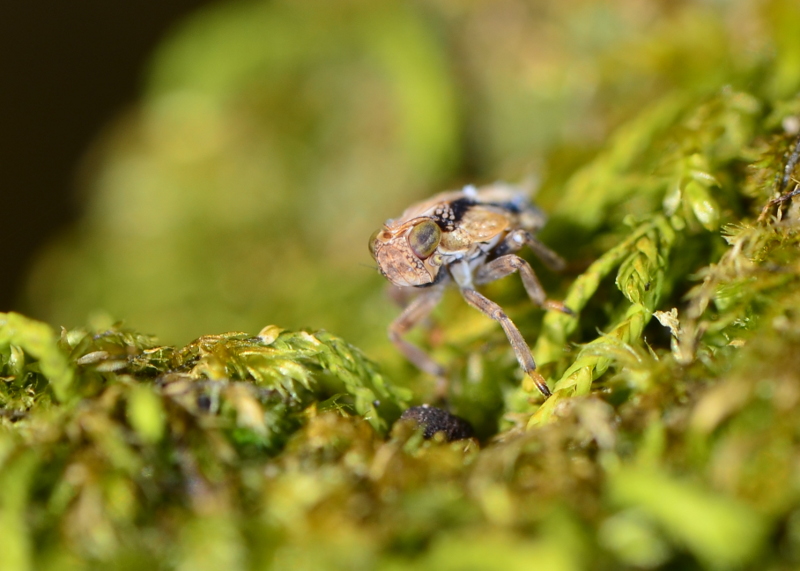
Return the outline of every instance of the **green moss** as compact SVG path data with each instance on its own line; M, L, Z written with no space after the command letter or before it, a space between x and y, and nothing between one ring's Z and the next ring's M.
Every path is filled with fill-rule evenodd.
M588 0L580 6L555 2L538 18L432 2L418 12L395 6L386 13L349 2L345 27L361 42L375 42L372 64L389 76L404 117L422 98L447 107L456 74L446 63L444 44L464 56L458 76L473 95L459 112L451 108L412 155L430 174L440 157L475 154L462 172L483 172L488 179L517 170L522 156L544 165L540 199L552 217L541 238L570 261L563 276L540 273L550 296L564 299L577 315L534 311L517 281L505 280L487 288L520 326L555 394L546 402L522 380L502 330L453 296L443 303L434 333L420 338L452 371L452 411L474 422L481 441L424 440L414 425L394 422L409 404L425 401L433 383L398 359L381 330L390 312L376 281L350 281L329 259L343 247L330 236L351 231L350 218L320 221L307 193L287 207L289 192L278 193L248 225L226 215L217 202L167 193L170 184L138 185L124 173L194 189L217 179L207 173L265 173L247 168L252 143L314 123L301 113L263 130L258 108L287 105L286 85L259 86L249 71L265 64L279 78L305 61L310 79L331 63L331 52L301 42L291 50L291 31L316 20L307 7L247 2L201 16L161 59L151 87L144 142L116 147L99 177L106 190L66 258L49 301L75 312L87 300L124 300L150 286L159 294L188 287L181 312L207 324L227 315L192 287L209 282L209 259L218 260L223 291L257 291L261 306L318 323L344 324L383 368L341 338L324 331L264 327L260 332L205 335L184 346L161 345L155 338L118 325L61 330L15 313L0 314L0 567L4 569L531 569L787 569L800 565L800 229L795 201L772 201L795 186L798 172L787 172L800 105L796 2L686 3L639 12ZM188 158L162 146L179 109L211 129L254 123L252 138L232 129L232 154L204 147ZM257 33L254 22L270 22L288 51L248 53L239 67L205 66L215 28L227 38L246 28L230 52L240 54ZM164 194L163 207L150 221L113 206L127 185ZM342 174L350 158L299 161L303 175L281 189ZM496 46L540 41L553 48L540 60L508 63ZM166 105L176 85L218 97L213 111ZM410 201L397 193L348 194L341 180L330 195L346 197L348 217L363 203ZM437 53L417 79L437 76L432 87L416 93L408 79L426 53ZM372 143L363 161L371 185L388 171ZM287 150L340 133L332 113L327 133L292 135ZM238 279L235 252L257 262L262 279ZM535 137L520 127L519 117L547 115ZM397 36L379 34L393 10L404 15ZM595 79L591 92L569 88L577 70ZM385 85L370 75L354 89L380 95ZM444 149L459 130L449 122L463 118L463 149ZM178 279L163 287L158 268L179 268ZM516 22L518 34L497 37L498 22ZM253 236L262 225L271 245L267 256ZM369 124L392 125L392 118L373 109ZM237 315L253 321L270 312L251 308ZM290 293L302 313L293 314L281 305ZM109 262L132 263L109 280ZM404 42L419 42L409 56L395 51ZM566 26L559 37L537 20ZM532 87L512 91L510 77ZM152 244L170 244L162 260ZM136 170L137 159L160 168ZM192 36L206 48L192 52ZM217 245L222 234L240 239ZM336 101L353 103L345 89Z

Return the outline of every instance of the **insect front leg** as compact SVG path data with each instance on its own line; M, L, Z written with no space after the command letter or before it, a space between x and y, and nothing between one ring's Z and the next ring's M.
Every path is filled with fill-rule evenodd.
M561 302L547 299L545 292L529 263L519 256L512 254L507 254L493 260L480 267L475 274L475 282L480 285L503 278L515 272L519 272L526 290L531 300L541 307L555 310L572 315L572 311Z
M445 369L417 346L404 339L404 335L427 317L440 301L443 293L443 287L431 287L421 291L391 324L388 329L389 338L405 357L419 369L437 378L437 393L443 397L447 387Z
M500 306L473 289L460 289L466 302L500 324L504 331L514 351L518 361L525 373L529 375L539 390L545 397L549 397L551 393L543 376L536 371L536 365L529 347L518 329Z

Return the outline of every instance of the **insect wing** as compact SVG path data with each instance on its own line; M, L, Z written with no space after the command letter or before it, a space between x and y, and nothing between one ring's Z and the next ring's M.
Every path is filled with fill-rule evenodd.
M459 226L462 230L472 242L487 242L506 231L510 225L509 217L503 212L490 207L476 206L466 212L461 219Z

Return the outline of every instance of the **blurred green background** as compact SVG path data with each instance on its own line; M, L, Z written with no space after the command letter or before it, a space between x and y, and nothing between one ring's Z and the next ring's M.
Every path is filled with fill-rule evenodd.
M533 181L544 210L552 210L564 179L597 151L614 129L657 99L715 90L774 54L792 33L778 33L795 5L787 0L602 1L595 0L391 1L235 1L211 4L182 21L152 55L140 101L120 114L98 137L83 161L80 196L85 205L81 219L49 245L35 264L25 290L23 309L35 317L66 326L121 319L137 330L154 333L165 343L184 343L204 333L238 330L257 332L264 324L328 329L381 358L398 359L385 340L385 327L398 310L388 301L365 244L372 231L415 200L468 183ZM569 259L581 259L581 246L570 232L545 232L545 240ZM785 88L778 73L768 88L778 93ZM562 215L574 205L560 205Z

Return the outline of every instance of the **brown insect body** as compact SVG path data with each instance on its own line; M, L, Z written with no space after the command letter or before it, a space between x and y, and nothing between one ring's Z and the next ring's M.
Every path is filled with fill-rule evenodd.
M401 336L426 317L437 304L446 285L455 282L467 302L498 322L503 328L522 367L545 396L551 395L543 378L537 371L530 350L516 327L499 306L476 291L475 286L496 280L515 272L520 272L528 295L537 305L570 313L562 303L548 300L530 265L514 253L527 244L550 268L561 269L564 261L533 236L546 222L543 213L530 203L528 196L520 188L500 183L479 189L469 186L460 191L442 193L410 207L397 219L390 220L370 238L370 250L382 274L396 287L420 289L416 296L389 328L389 337L406 357L421 369L441 379L440 389L445 388L444 370L424 352Z

